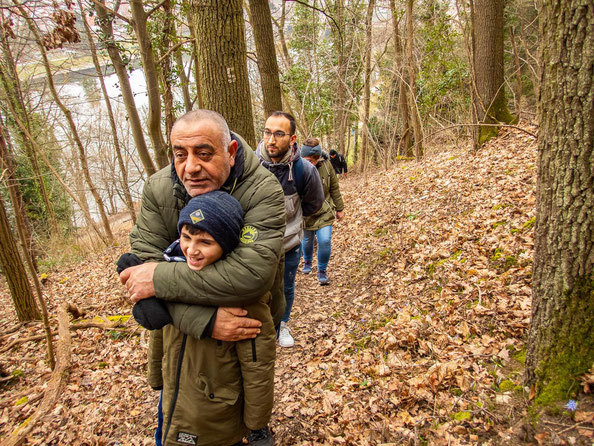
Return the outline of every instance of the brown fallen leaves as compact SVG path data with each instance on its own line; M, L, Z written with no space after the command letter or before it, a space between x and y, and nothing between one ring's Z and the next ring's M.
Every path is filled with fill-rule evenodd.
M592 410L580 405L572 420L566 414L555 420L564 427L551 424L535 429L521 421L527 416L527 392L522 382L525 333L530 321L532 242L535 206L536 142L524 133L510 131L475 153L466 148L439 150L420 162L402 161L389 171L370 174L365 186L362 176L352 175L340 182L346 205L345 219L334 225L328 287L319 287L314 273L306 276L298 273L295 305L289 325L296 340L295 348L279 349L276 372L276 401L271 424L279 444L323 445L512 444L532 443L585 444L592 431ZM73 369L60 403L29 436L29 444L151 444L158 394L146 386L146 333L129 320L123 324L131 333L106 332L95 328L73 331ZM87 310L88 317L131 313L115 274L113 262L124 248L105 251L64 270L52 272L45 286L52 286L54 295ZM0 356L0 363L7 372L22 371L18 378L0 388L0 437L4 437L26 419L36 403L17 402L41 393L48 376L41 343L27 342ZM2 343L40 331L34 324L2 338ZM11 314L1 318L3 330L15 323ZM3 290L0 299L10 309L10 299ZM585 377L584 388L592 388L592 378Z

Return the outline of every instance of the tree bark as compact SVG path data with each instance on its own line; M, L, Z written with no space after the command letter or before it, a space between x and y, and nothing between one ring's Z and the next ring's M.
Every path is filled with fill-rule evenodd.
M157 172L147 147L143 132L143 127L135 103L126 68L115 42L111 15L107 11L107 10L96 3L97 7L98 24L99 24L103 33L103 43L107 51L117 76L123 100L137 152L148 177ZM105 0L97 0L102 4Z
M279 72L274 41L270 8L267 0L249 0L250 22L253 30L258 60L258 68L260 75L263 98L264 120L274 111L282 110L281 88L280 87Z
M87 22L81 0L78 0L78 3L84 27L89 43L89 48L98 77L100 85L107 111L113 138L114 147L122 180L122 191L124 195L124 200L133 222L135 225L136 219L136 214L133 201L131 196L126 166L125 166L119 141L115 119L111 105L111 101L106 88L103 75L97 54L95 45L92 34Z
M32 233L33 233L31 222L27 216L24 201L20 190L18 186L18 181L15 174L14 157L14 153L10 143L4 122L0 118L0 168L5 172L7 185L11 203L16 218L22 218L23 236L23 246L25 250L24 255L28 255L31 259L35 273L38 272L37 258L39 254L39 250L37 245L34 240Z
M147 122L148 132L152 143L158 168L166 167L169 163L169 159L167 145L164 140L161 128L161 106L158 75L159 71L156 65L150 36L147 29L147 22L148 18L144 8L142 0L130 0L130 9L132 17L132 23L137 39L142 61L144 74L147 86L148 106L148 113Z
M337 30L332 29L331 33L335 49L337 79L335 83L335 88L333 110L333 141L339 154L345 154L345 141L347 130L348 116L349 114L346 108L347 98L347 93L348 59L346 54L345 37ZM336 26L344 32L345 30L345 0L336 0L334 9L335 9Z
M407 61L407 68L409 92L408 98L409 102L409 109L411 113L411 120L414 138L414 155L418 160L423 154L423 133L420 116L416 102L416 73L414 56L413 52L414 42L414 31L413 12L414 0L406 0L407 32L407 41L406 45Z
M402 47L402 43L400 38L398 13L396 9L395 0L390 0L390 8L392 16L393 33L394 37L395 59L394 69L395 73L393 82L395 83L398 90L399 111L401 124L399 148L402 148L402 152L399 150L397 155L403 155L407 157L412 156L411 145L411 130L408 93L406 82L404 82L406 68L404 62L404 51Z
M594 155L594 67L592 63L594 44L594 7L589 0L563 0L556 2L546 2L542 4L540 32L542 71L539 111L539 151L533 287L532 321L528 338L526 365L527 382L535 386L536 402L544 404L567 398L569 392L579 389L577 378L592 366L594 359L594 173L592 166Z
M3 199L0 195L0 264L10 290L17 317L20 322L35 320L39 320L41 317L33 296L31 287L27 277L26 269L18 249L17 244L11 230Z
M196 45L199 53L201 84L203 88L204 107L216 111L224 116L230 128L240 134L254 148L256 141L253 123L253 117L247 69L247 52L246 47L242 4L242 0L231 0L223 2L211 0L192 0L192 11L196 28Z
M175 119L174 114L174 103L172 85L173 76L171 47L175 38L175 29L173 7L171 0L164 0L162 4L164 16L161 32L161 44L158 49L159 59L158 67L163 99L165 122L165 142L168 154L170 150L169 144L171 131Z
M176 51L174 55L176 64L180 79L180 87L182 91L182 95L184 103L184 108L186 112L192 111L193 106L193 102L190 95L189 84L190 84L189 79L186 73L183 61L182 52L181 48Z
M504 2L499 0L474 0L474 4L471 10L472 22L474 79L476 84L475 107L477 114L477 124L484 123L492 124L499 122L511 123L515 120L508 110L505 94L504 83ZM479 126L476 135L475 147L479 147L490 138L497 135L499 129L494 126Z
M373 13L375 5L375 0L369 0L365 23L366 37L364 61L365 65L365 72L363 94L363 120L361 152L361 165L362 171L366 174L366 168L368 160L369 142L369 120L370 98L371 72L372 42L372 25ZM366 176L363 178L366 184Z

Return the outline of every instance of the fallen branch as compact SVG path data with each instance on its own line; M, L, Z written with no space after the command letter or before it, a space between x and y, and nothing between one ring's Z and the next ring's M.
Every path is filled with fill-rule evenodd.
M21 444L25 439L27 435L35 426L38 421L44 416L50 413L56 402L61 394L62 389L68 377L71 364L71 338L69 328L69 320L65 307L58 307L58 326L59 336L56 366L53 371L45 391L43 399L35 413L24 422L5 440L0 444L3 446L16 446Z
M130 330L120 326L122 321L117 321L109 324L105 323L89 322L77 324L73 324L69 326L69 331L80 330L90 328L98 328L107 331L115 330L119 332L134 334L135 330ZM0 354L4 353L12 348L16 345L23 343L45 339L45 334L43 335L37 335L24 338L19 338L15 339L0 350ZM54 336L59 333L54 331L51 336Z

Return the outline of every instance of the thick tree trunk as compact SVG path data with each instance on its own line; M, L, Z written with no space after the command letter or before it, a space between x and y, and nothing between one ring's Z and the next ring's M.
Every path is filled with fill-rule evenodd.
M0 195L0 264L10 290L18 320L22 322L41 319L41 317L35 302L25 268L14 237L12 233L2 197Z
M136 214L133 201L130 192L130 188L128 182L127 170L123 160L122 151L120 146L114 114L111 106L111 102L105 84L104 79L92 34L86 20L84 9L80 0L78 0L79 9L83 18L82 22L88 39L90 53L96 70L107 111L110 124L115 151L122 180L122 190L126 206L134 224L136 221Z
M406 67L404 61L404 54L398 25L399 21L395 0L390 0L390 9L391 9L395 51L394 78L394 82L398 91L399 110L401 126L400 127L400 138L398 155L403 155L407 157L412 156L411 145L411 128L409 106L408 89L405 81L404 83Z
M594 46L594 7L589 0L566 0L557 2L545 2L541 11L541 29L540 33L542 66L539 114L539 153L533 289L532 322L529 333L527 353L527 381L535 386L538 404L567 398L568 391L578 389L577 378L592 366L594 358L594 172L592 164L594 157L594 73L592 53Z
M370 0L368 4L365 25L366 34L365 55L365 71L363 93L363 119L361 153L361 166L362 170L365 174L369 156L368 157L369 145L369 121L371 74L372 42L372 21L375 4L375 0Z
M414 154L417 159L423 156L423 133L421 121L416 102L416 73L414 56L413 52L414 42L414 29L413 12L414 0L406 0L407 32L407 41L406 45L407 61L407 67L409 90L409 107L414 138Z
M199 53L201 84L203 88L204 102L204 107L218 112L225 118L231 129L243 136L248 143L255 147L256 139L254 129L252 108L247 69L247 57L244 26L242 0L231 0L223 2L215 2L211 0L192 0L192 11L196 28L196 40Z
M474 0L472 11L474 80L476 84L475 107L477 115L478 123L487 123L491 124L499 122L511 123L514 119L508 109L505 95L504 82L504 2L499 0ZM477 147L481 145L490 138L497 135L497 126L479 126L475 143Z
M143 0L129 0L130 8L132 16L132 23L137 39L143 66L143 70L147 86L148 106L148 113L147 122L148 132L152 143L158 168L163 168L169 164L169 159L167 145L164 140L161 128L161 107L158 74L158 68L155 62L151 39L147 29L147 15L144 9Z
M115 42L111 15L106 10L97 4L98 23L103 33L103 43L107 51L117 76L123 101L127 112L127 116L137 152L148 177L157 172L147 147L143 131L143 127L135 103L126 68ZM97 0L101 3L105 0Z
M5 136L5 130L4 123L0 121L0 167L4 174L11 203L15 217L18 226L23 228L23 237L21 241L24 251L24 255L28 256L31 260L34 272L38 273L38 267L36 259L38 254L38 250L34 242L32 235L32 226L27 216L21 192L18 186L18 180L15 175L14 158L13 152L9 146L9 142Z
M336 25L342 32L342 36L338 30L332 29L331 33L335 49L336 66L337 78L334 84L335 91L333 97L333 138L336 150L341 154L345 154L345 141L347 130L348 113L346 109L347 97L347 93L348 59L346 54L347 48L347 41L345 41L345 0L337 0L334 7L335 13ZM349 45L352 45L351 39L348 39Z
M276 55L272 25L271 15L268 0L249 0L250 21L253 30L258 60L258 69L260 74L263 97L264 120L274 111L282 110L282 104L278 65Z

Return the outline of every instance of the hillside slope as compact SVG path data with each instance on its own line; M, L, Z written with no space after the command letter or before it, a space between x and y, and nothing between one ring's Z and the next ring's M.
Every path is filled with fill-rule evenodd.
M294 310L290 325L297 344L293 349L277 349L276 400L272 424L278 444L337 444L360 445L393 444L513 444L540 438L573 438L573 444L591 444L575 430L571 419L558 419L547 426L527 423L527 389L522 387L524 339L529 322L531 294L530 283L535 200L536 142L527 134L511 130L476 153L464 148L439 151L421 162L401 161L388 172L380 171L369 174L365 185L363 175L352 175L340 182L346 205L346 218L334 226L332 256L329 267L330 286L320 288L314 275L298 275ZM147 335L133 320L124 319L121 331L92 328L73 331L73 363L66 389L55 409L32 432L29 444L151 444L158 394L145 385ZM19 371L16 378L0 385L0 439L28 418L39 403L49 372L43 358L43 343L18 341L42 332L38 323L7 333L15 322L11 311L0 316L1 341L0 363L7 372ZM124 240L121 247L104 250L66 268L50 273L45 285L52 310L63 300L87 309L88 316L130 315L130 307L114 271L114 260L128 248ZM0 300L5 309L11 307L10 296L2 288Z

